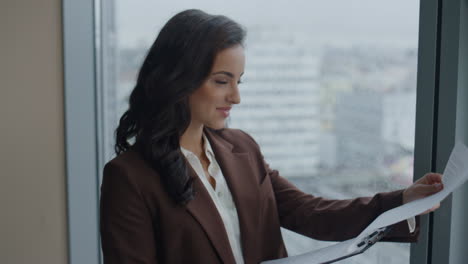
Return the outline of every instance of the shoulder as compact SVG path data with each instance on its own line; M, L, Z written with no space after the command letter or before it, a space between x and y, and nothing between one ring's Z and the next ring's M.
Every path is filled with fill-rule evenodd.
M159 177L157 173L143 158L137 151L133 150L129 150L122 153L116 157L111 160L105 165L103 173L103 184L107 182L120 181L124 182L139 189L145 189L145 186L151 186L159 183Z
M123 172L127 172L130 170L137 168L143 167L148 167L148 166L142 157L139 153L133 150L128 150L118 155L108 162L106 164L104 168L105 170L109 168L116 168L123 171Z
M156 216L162 205L167 204L172 204L162 185L161 179L158 173L141 157L139 153L133 150L130 150L122 153L107 163L104 168L101 186L101 210L108 210L113 207L123 210L130 210L134 213L142 213L138 210L147 210L152 217Z

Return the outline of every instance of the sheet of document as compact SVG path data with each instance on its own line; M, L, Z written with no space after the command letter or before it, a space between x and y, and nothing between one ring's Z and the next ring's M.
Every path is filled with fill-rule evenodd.
M457 142L451 154L448 162L443 174L443 179L444 189L433 195L417 200L411 202L385 212L375 219L357 238L359 240L373 232L378 228L388 226L399 222L420 214L434 206L445 198L468 179L468 148L461 143Z
M464 183L468 178L468 149L464 144L457 142L451 154L448 162L443 174L443 179L444 189L433 195L408 203L385 212L375 219L358 237L327 247L296 256L271 261L261 262L268 264L282 264L321 263L338 258L338 257L347 255L357 250L357 244L379 228L391 225L420 214L434 206L445 198L458 187Z

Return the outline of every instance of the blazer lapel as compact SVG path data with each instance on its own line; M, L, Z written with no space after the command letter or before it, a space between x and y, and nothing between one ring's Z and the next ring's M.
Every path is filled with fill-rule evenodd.
M234 152L233 145L209 130L205 129L206 136L209 140L218 163L221 169L232 194L237 210L240 225L241 241L243 252L244 260L254 260L256 255L255 249L259 247L256 244L256 234L257 228L260 223L258 183L252 167L250 153L247 152L239 153Z
M223 263L235 263L235 261L226 232L222 219L219 214L214 203L205 187L191 166L189 166L190 173L193 179L193 186L196 192L195 198L188 203L186 207L189 212L199 223L205 231L219 255Z

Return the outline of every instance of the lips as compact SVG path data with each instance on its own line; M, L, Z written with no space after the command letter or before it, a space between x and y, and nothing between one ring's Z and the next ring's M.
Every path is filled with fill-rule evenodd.
M231 110L232 107L221 107L216 109L220 110L227 111Z
M229 116L229 112L231 109L231 107L222 107L220 108L215 108L218 110L222 113L223 117L225 117L225 118Z

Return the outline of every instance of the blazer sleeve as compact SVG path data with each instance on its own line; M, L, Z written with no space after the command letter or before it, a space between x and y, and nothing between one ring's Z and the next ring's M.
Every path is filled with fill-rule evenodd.
M100 214L100 225L101 239L104 263L120 264L134 263L157 264L156 246L154 235L151 215L142 198L137 185L131 179L126 171L118 165L111 162L105 166L103 180L101 187Z
M402 204L402 196L403 190L376 194L372 197L363 197L345 200L336 200L319 197L304 193L284 178L280 176L278 171L271 169L265 161L258 145L252 137L246 133L242 131L252 142L256 147L257 154L262 161L266 171L266 175L270 178L276 201L278 214L281 226L290 230L315 239L329 241L342 241L356 237L363 230L379 215L384 212ZM417 223L415 231L411 234L406 220L393 225L391 230L383 240L386 241L413 242L417 240L419 233L419 217L415 218Z
M312 238L327 241L340 241L350 239L356 237L363 230L379 215L384 212L402 204L402 190L377 194L372 197L363 197L345 200L335 200L318 197L305 193L301 191L288 181L279 175L278 171L269 169L266 163L274 191L281 225L288 229ZM393 225L391 232L382 240L387 241L411 242L416 241L419 233L419 225L418 223L415 232L410 233L406 220Z

